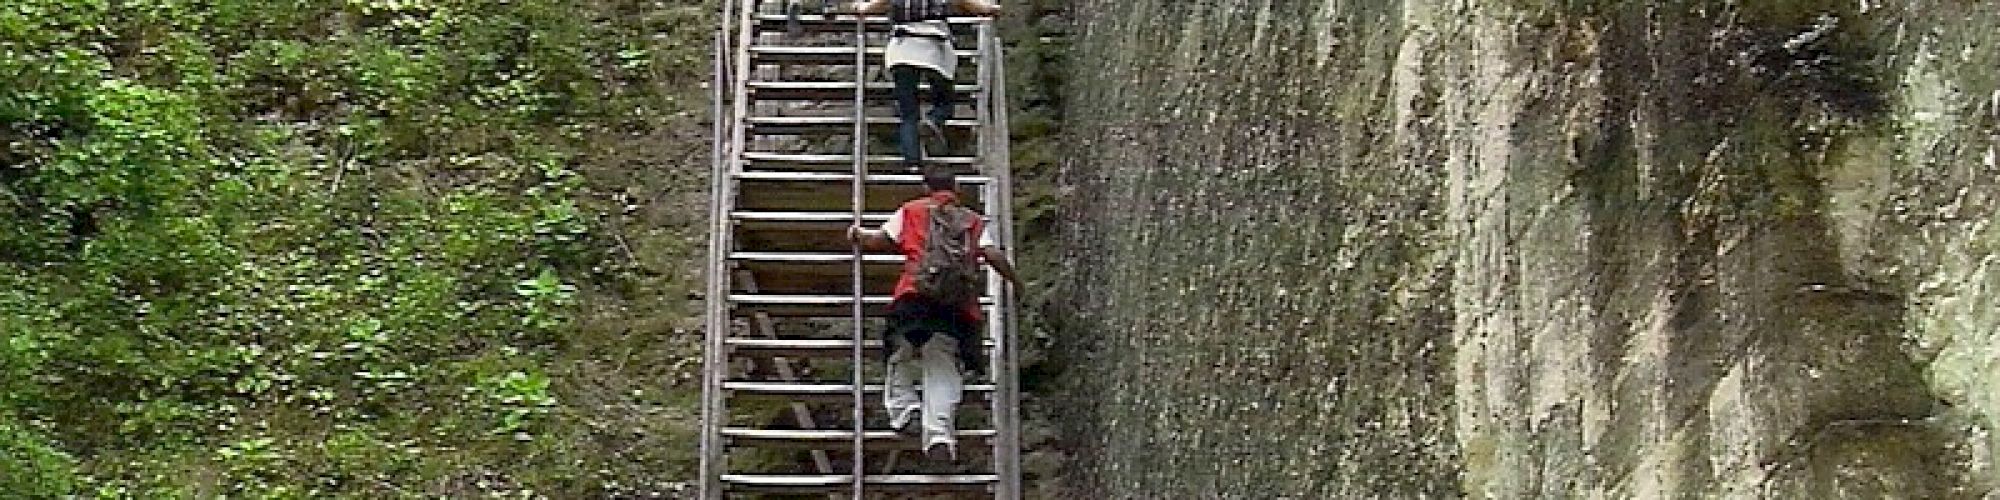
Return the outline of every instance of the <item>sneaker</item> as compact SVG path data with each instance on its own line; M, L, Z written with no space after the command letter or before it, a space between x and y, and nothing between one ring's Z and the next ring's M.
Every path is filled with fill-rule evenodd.
M949 139L938 122L931 120L924 120L921 125L925 136L924 141L924 148L927 156L941 156L949 153L950 149Z
M921 406L909 406L898 411L892 412L891 420L889 424L891 428L900 434L909 435L917 431L916 426L912 425L917 416L921 415Z
M802 36L803 32L799 17L803 9L798 1L792 1L787 3L786 8L786 30L787 36L794 37Z
M951 461L956 461L956 445L955 441L947 437L941 436L931 438L925 447L925 453L927 457L934 460Z

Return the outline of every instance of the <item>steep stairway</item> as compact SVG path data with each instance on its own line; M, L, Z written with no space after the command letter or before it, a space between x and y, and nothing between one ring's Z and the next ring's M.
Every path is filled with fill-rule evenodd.
M899 254L858 254L842 234L854 222L877 227L897 205L922 194L920 175L901 166L892 135L898 122L880 62L890 25L881 17L787 15L782 0L725 0L716 41L714 157L711 245L707 269L707 311L701 479L702 498L1019 498L1019 442L1012 303L993 276L981 304L987 311L987 366L971 371L959 415L960 459L949 463L923 457L916 439L890 431L881 407L882 346L880 317L902 260ZM957 169L967 202L986 214L1009 249L1011 240L1003 57L993 25L981 18L952 19L960 62L958 116L945 127L954 138L952 151L931 151L927 164Z

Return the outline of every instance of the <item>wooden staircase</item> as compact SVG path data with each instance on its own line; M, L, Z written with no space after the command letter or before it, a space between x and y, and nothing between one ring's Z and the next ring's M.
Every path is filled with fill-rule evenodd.
M881 17L787 15L783 0L725 0L715 46L712 232L707 271L707 307L701 495L708 499L806 496L820 498L1019 498L1019 441L1012 301L992 275L981 303L988 313L985 340L990 365L969 373L959 416L959 460L947 463L922 457L917 440L889 430L881 406L882 346L880 318L903 257L896 254L859 254L843 236L849 224L878 227L899 204L922 194L920 175L905 169L895 151L893 128L899 123L880 62L890 24ZM927 164L957 169L966 201L987 216L1004 246L1012 248L1003 57L993 25L983 18L952 19L960 61L958 117L947 124L954 151L930 151Z

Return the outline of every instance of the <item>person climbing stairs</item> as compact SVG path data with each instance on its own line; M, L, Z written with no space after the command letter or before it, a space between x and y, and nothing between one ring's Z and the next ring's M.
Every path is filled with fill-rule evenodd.
M909 170L918 171L925 157L926 145L923 136L939 150L949 149L948 137L944 132L944 125L954 113L956 92L950 76L955 74L957 65L948 14L957 13L987 16L999 15L1000 6L981 0L870 0L847 5L841 12L864 14L887 14L892 24L889 41L885 49L884 66L894 82L894 97L899 120L898 147ZM919 85L928 87L931 113L921 113L918 92Z

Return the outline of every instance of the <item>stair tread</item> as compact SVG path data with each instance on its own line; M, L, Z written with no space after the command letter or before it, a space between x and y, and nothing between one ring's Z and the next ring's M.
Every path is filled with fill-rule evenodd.
M843 295L795 295L773 294L731 294L728 299L733 302L744 304L782 304L805 305L844 305L852 303L852 297ZM891 301L892 297L885 295L869 295L864 297L863 302L870 304L885 304ZM982 297L981 302L985 304L991 304L991 297Z
M837 135L852 133L855 120L850 116L754 116L746 119L750 134L764 136L778 136ZM866 123L873 133L884 133L898 125L901 120L893 116L871 116L866 118ZM976 119L952 119L945 124L947 134L971 134L973 129L981 126Z
M731 218L740 221L771 222L851 222L854 214L846 212L810 212L802 211L796 212L774 211L736 211L731 213ZM862 222L867 223L878 223L885 222L892 214L887 212L867 212L862 214Z
M750 314L765 314L781 317L847 318L852 314L852 298L845 296L779 295L733 294L728 297L730 309L738 316ZM885 309L892 299L883 293L864 297L863 303L866 307L864 314L869 317L878 317L888 313ZM995 303L992 297L984 296L979 300L983 310L991 312Z
M854 433L851 429L775 429L725 428L722 433L728 437L744 439L788 440L812 441L823 440L851 440ZM998 431L990 429L958 429L955 435L960 438L989 438L998 435ZM864 439L894 439L906 437L894 430L884 429L871 429L863 432Z
M805 14L801 13L795 19L801 24L827 24L836 25L846 28L851 28L856 20L852 15L839 15ZM989 19L985 17L967 16L953 16L946 19L948 23L954 26L969 26L981 24ZM782 24L792 21L792 17L786 14L757 14L756 19L761 22ZM869 15L863 18L864 23L872 27L887 27L892 24L889 17Z
M747 84L753 90L792 90L801 89L824 90L851 90L855 87L852 81L753 81ZM895 84L888 82L871 82L867 85L867 89L893 89ZM977 92L980 86L974 84L957 84L955 89L961 92Z
M852 224L854 220L854 212L778 212L778 210L738 210L738 212L730 212L730 219L743 224ZM877 226L889 220L891 212L862 212L862 224ZM992 224L991 216L982 216L982 220Z
M754 162L767 162L834 165L846 167L852 164L852 154L804 154L792 153L748 152L744 154L744 159ZM925 163L959 165L975 165L979 163L978 158L965 156L926 157ZM903 157L899 155L869 155L864 160L869 163L882 163L899 164L903 162Z
M841 383L818 383L751 381L727 381L722 384L725 390L746 392L800 394L835 394L842 395L851 394L851 384ZM964 392L992 392L996 387L992 384L965 384ZM883 389L883 384L864 384L863 393L880 393Z
M794 350L823 349L838 349L842 350L851 349L853 342L849 339L783 339L731 337L725 339L725 344L731 347L743 349L771 349ZM884 346L881 340L864 340L862 346L866 349L879 349ZM982 343L989 347L995 345L989 338Z
M854 119L850 116L754 116L746 119L746 122L753 126L786 125L853 125ZM900 123L900 119L896 117L884 116L871 116L866 118L866 122L871 125L894 125ZM946 122L946 127L971 127L979 125L976 120L965 119L953 119Z
M850 484L854 476L838 474L829 475L815 474L726 474L722 476L723 482L756 486L841 486ZM993 474L880 474L863 476L863 483L885 485L966 485L991 483L998 481L998 476Z
M782 62L796 64L825 64L836 65L853 63L854 48L850 46L835 46L827 47L805 46L760 45L750 47L750 53L753 60L764 62ZM866 49L865 56L873 62L880 62L885 50L882 46L871 46ZM979 54L976 50L959 49L954 51L960 59L976 59Z
M850 348L853 343L851 339L785 339L732 337L725 339L725 345L740 348L782 349L831 349ZM884 344L879 340L863 340L863 348L878 349Z
M851 174L804 175L812 172L746 172L731 178L737 197L733 209L739 211L800 212L852 212L854 179ZM908 201L922 197L926 191L918 176L897 174L870 175L862 184L864 191L862 206L864 212L892 212ZM976 210L986 206L988 192L993 191L999 184L984 177L959 176L960 199L963 204Z
M722 432L723 437L729 440L731 446L764 448L833 449L849 449L852 445L855 433L850 429L819 429L801 430L777 429L724 428ZM922 443L913 436L887 429L870 429L862 433L866 448L873 451L913 451L922 449ZM962 452L969 448L989 446L1000 436L997 430L985 429L962 429L955 432Z
M855 49L850 45L826 46L790 45L760 44L751 46L749 50L753 53L792 54L817 54L828 53L852 55ZM880 45L871 45L866 48L866 53L877 54L884 52L886 48ZM977 56L977 50L960 48L954 51L965 56Z
M732 175L738 180L761 181L835 182L851 182L855 177L853 173L839 172L793 172L745 171ZM865 182L876 183L907 184L921 184L924 176L916 174L895 174L877 173L866 175ZM960 185L977 185L991 183L991 177L972 175L960 175L955 177Z
M851 103L855 92L853 82L810 82L785 81L781 82L751 82L748 87L752 99L760 101L787 101ZM865 87L864 98L876 105L884 105L893 100L894 85L886 82L869 84ZM982 90L976 85L960 84L954 89L957 99L968 102Z
M728 255L730 260L747 261L793 263L841 263L852 262L854 258L853 254L838 253L795 252L733 252ZM899 264L906 260L902 254L863 254L862 261L868 264Z

